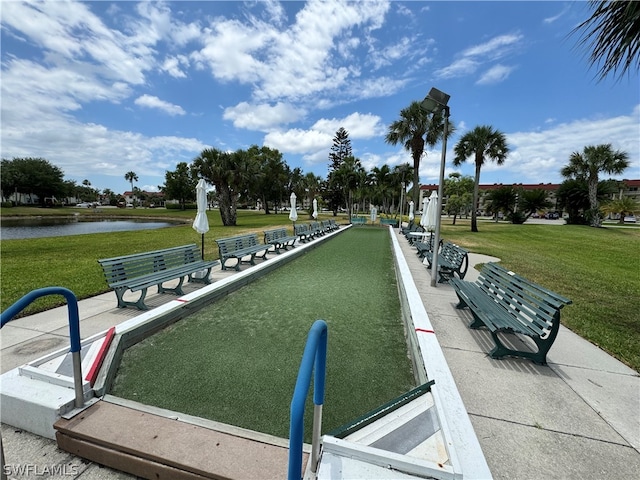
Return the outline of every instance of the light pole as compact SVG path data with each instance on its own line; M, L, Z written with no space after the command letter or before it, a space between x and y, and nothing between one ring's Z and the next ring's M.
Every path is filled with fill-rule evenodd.
M403 214L403 198L404 194L405 184L404 182L401 182L401 189L402 187L401 193L399 209L400 211L399 230L399 234L402 230Z
M431 286L436 288L438 275L438 251L440 240L441 218L443 195L444 172L445 172L448 123L450 112L447 104L451 96L435 88L432 88L420 105L423 110L434 115L442 111L444 112L444 124L441 159L438 190L438 194L436 215L435 236L433 244L434 254L433 253Z

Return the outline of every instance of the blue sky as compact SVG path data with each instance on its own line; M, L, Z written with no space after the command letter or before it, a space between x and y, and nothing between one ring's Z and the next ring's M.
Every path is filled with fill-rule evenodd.
M450 94L451 119L457 129L448 146L446 175L454 171L473 176L472 159L460 168L452 167L453 149L461 134L479 125L490 125L506 134L511 153L502 167L489 162L482 168L481 183L561 183L560 171L572 152L605 142L628 153L632 166L620 178L640 178L640 93L638 71L599 82L570 31L591 13L586 2L423 2L261 1L239 2L26 2L4 1L0 4L2 29L1 158L42 157L63 169L66 179L89 180L94 187L122 192L131 188L123 175L132 170L140 177L137 186L149 191L164 183L164 174L182 161L189 162L208 146L231 151L257 144L279 149L288 165L326 177L331 141L340 126L348 130L354 153L367 169L386 164L392 166L411 161L409 152L383 142L388 126L411 101L422 100L432 86ZM437 183L442 145L437 145L421 159L421 183Z

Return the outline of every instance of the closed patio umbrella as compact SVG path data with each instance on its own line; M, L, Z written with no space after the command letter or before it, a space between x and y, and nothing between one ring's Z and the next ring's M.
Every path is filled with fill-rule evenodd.
M197 214L192 226L192 228L202 235L201 240L202 257L204 260L204 234L209 231L209 225L206 213L207 209L207 202L206 183L204 179L200 179L196 187L197 210Z
M436 191L434 190L428 200L429 200L426 210L426 220L424 226L426 230L432 232L435 230L437 217L437 203L438 195Z
M426 228L427 218L427 207L429 202L429 198L425 196L423 199L422 213L421 216L420 225Z
M289 219L293 222L295 227L295 221L296 221L298 217L296 207L296 202L297 198L294 192L292 192L290 197L290 201L291 209L289 215Z
M314 198L313 201L313 211L312 215L314 219L317 219L318 215L318 211L317 208L318 204L317 203L317 199Z
M374 224L377 218L377 208L372 206L371 208L370 215L371 223Z
M408 219L409 217L409 222L412 222L414 219L415 218L414 213L414 203L415 202L411 201L409 203L410 210L409 208L409 214Z

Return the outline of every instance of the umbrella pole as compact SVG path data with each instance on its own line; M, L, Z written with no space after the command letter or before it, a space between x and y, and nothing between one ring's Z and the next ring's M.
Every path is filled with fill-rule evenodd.
M201 252L202 260L204 260L204 234L203 232L201 239Z

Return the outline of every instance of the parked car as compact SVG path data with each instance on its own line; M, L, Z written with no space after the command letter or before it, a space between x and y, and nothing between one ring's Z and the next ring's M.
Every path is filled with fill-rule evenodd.
M93 203L89 202L84 202L76 204L76 207L81 208L91 208L94 206Z
M636 217L633 215L629 215L631 216L625 216L624 218L624 222L627 223L636 223Z

